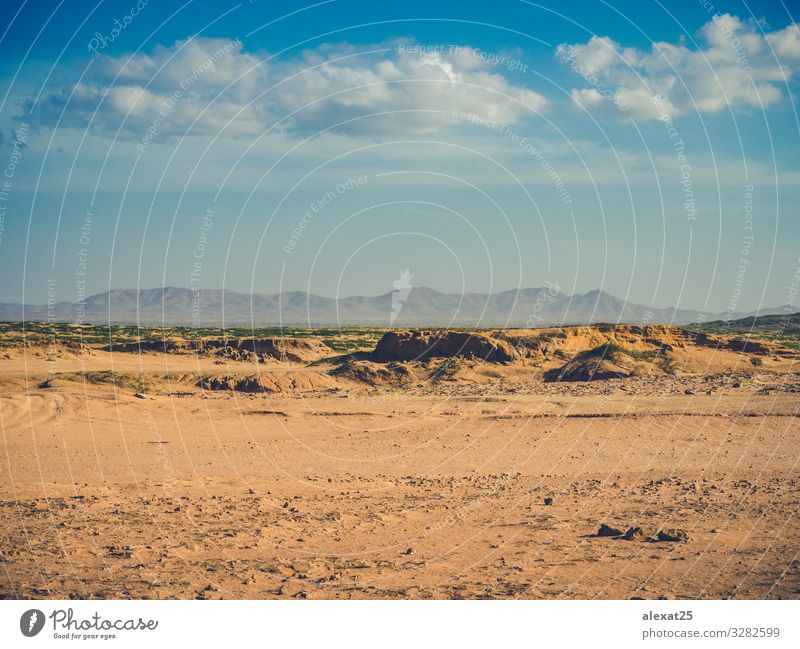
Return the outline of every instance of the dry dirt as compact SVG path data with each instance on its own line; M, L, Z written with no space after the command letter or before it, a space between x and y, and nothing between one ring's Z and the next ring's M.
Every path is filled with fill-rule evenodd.
M99 349L41 354L24 348L0 361L0 564L0 597L16 598L798 598L800 591L800 400L800 375L790 356L767 356L763 366L728 348L692 351L675 345L690 371L676 374L661 371L586 383L544 382L543 372L569 362L563 354L550 367L534 355L504 366L465 357L439 373L441 359L407 367L361 359L344 364L254 362L184 354L107 352ZM602 524L622 533L639 526L625 537L596 535ZM589 347L606 343L601 335Z

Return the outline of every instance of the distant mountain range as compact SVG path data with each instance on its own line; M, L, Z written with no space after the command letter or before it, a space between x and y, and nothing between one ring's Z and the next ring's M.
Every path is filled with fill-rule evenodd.
M654 308L627 302L600 290L570 296L544 288L530 288L494 293L445 294L426 287L415 287L408 293L401 291L370 297L327 298L297 291L274 294L246 294L228 290L200 289L167 287L155 289L118 289L90 296L83 303L59 302L49 306L0 303L0 321L35 321L82 322L94 324L139 324L149 326L217 326L332 325L389 327L427 326L497 327L501 326L538 327L564 324L617 323L663 323L682 324L719 319L724 315L672 308ZM786 313L783 307L761 310L760 315ZM754 314L736 313L735 317L746 317Z

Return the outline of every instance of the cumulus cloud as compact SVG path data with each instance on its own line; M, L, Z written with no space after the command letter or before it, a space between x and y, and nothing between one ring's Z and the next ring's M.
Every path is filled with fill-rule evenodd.
M557 49L557 56L583 78L588 87L572 89L571 94L574 101L585 108L610 108L638 119L658 119L667 115L673 117L695 111L714 113L730 108L766 108L780 101L785 93L781 86L798 71L800 63L800 34L796 23L779 30L764 32L758 23L743 20L728 14L718 14L701 28L698 38L705 46L691 50L687 45L655 42L650 51L624 47L607 36L594 36L584 44L562 44Z
M202 134L256 135L280 122L276 130L289 133L312 133L341 122L348 122L339 132L366 133L431 134L454 122L453 109L474 113L499 122L512 123L526 115L546 110L546 98L531 90L511 84L497 69L496 62L469 48L430 48L396 43L365 54L347 45L325 46L294 57L271 57L265 53L247 53L241 42L195 37L151 52L117 57L99 56L81 82L48 89L33 108L32 119L40 125L78 128L140 141L140 147L158 139L187 132ZM360 119L368 115L390 112L394 114Z

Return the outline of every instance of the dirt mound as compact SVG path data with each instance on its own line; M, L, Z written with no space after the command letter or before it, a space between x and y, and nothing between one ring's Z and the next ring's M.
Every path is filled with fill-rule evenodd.
M312 392L312 391L328 389L334 386L335 382L332 378L324 374L315 372L303 371L299 372L264 372L256 374L221 374L205 376L196 381L196 386L206 390L223 390L248 393Z
M409 367L393 363L386 365L374 363L368 361L348 360L330 372L331 376L348 379L373 386L403 386L415 382L418 378L414 371Z
M545 381L552 382L562 381L569 382L587 382L597 380L605 380L619 378L628 378L633 375L623 367L609 360L601 358L591 358L587 359L574 359L561 368L549 370L544 374Z
M244 338L236 341L236 349L248 351L262 357L270 357L280 361L299 362L311 362L330 355L334 352L320 340L312 338L296 338L280 337L278 338Z
M303 363L318 360L332 354L332 350L320 340L313 338L292 338L288 337L258 338L247 337L235 339L217 338L192 341L179 338L121 343L105 347L104 351L131 353L148 352L157 352L171 354L185 354L192 353L217 356L231 360L264 362L266 360Z
M622 347L609 343L578 354L564 365L544 372L544 381L564 381L583 382L635 376L655 373L659 374L663 373L658 364L658 358L653 358L649 363L635 358Z
M489 362L502 363L512 362L518 359L519 355L512 345L505 341L480 333L472 333L452 331L399 331L386 333L377 344L373 356L378 361L402 361L425 360L436 357L452 358L457 357L475 358Z

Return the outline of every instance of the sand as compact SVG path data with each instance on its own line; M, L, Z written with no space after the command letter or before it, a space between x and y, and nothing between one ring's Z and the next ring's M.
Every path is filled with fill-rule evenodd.
M799 373L730 369L713 375L653 376L569 384L531 379L525 366L474 363L445 380L371 386L344 376L332 377L328 366L285 363L257 364L194 356L91 351L46 357L24 350L0 361L0 562L0 596L7 598L578 598L797 598L800 591L800 460ZM266 391L205 390L198 380L218 376L267 376ZM595 535L603 522L622 531L642 527L632 540ZM657 541L659 530L685 530L687 542ZM109 382L112 370L121 384Z

